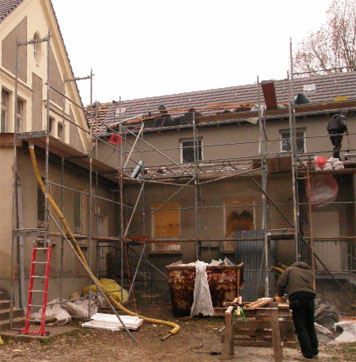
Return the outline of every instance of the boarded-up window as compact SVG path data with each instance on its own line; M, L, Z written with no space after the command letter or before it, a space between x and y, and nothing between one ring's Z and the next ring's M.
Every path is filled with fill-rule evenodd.
M74 195L74 228L75 232L82 232L82 194L79 192L75 192Z
M173 202L165 203L164 206L154 214L153 219L153 237L156 239L178 239L180 236L180 216L179 203ZM157 252L163 252L180 251L180 243L173 242L171 243L157 243L152 245L152 251ZM163 204L159 203L154 203L152 207L155 211Z
M254 202L251 200L238 201L238 200L225 201L225 238L231 238L235 237L235 231L245 231L254 229ZM235 242L226 240L224 243L224 251L233 251Z

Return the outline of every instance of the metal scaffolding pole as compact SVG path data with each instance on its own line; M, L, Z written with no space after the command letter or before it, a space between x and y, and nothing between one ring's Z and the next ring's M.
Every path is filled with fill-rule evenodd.
M298 262L300 259L300 251L298 234L299 232L298 204L298 199L297 195L298 191L297 178L297 167L296 152L295 137L294 106L294 102L293 83L288 72L288 90L289 100L288 104L289 114L289 119L290 141L291 151L290 155L291 157L292 179L293 206L294 229L295 257ZM293 65L292 54L292 49L290 49L291 55L291 70Z

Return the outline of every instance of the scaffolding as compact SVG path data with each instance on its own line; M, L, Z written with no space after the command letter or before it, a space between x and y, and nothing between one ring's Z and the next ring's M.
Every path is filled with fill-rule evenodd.
M236 142L229 144L242 146L253 143L258 146L258 151L254 156L204 161L199 160L198 154L199 126L196 121L196 109L192 110L191 131L194 159L189 165L176 162L168 155L173 151L178 152L181 147L170 147L159 149L145 139L143 130L146 120L159 118L160 114L146 117L138 116L136 120L131 118L126 120L122 119L120 99L118 108L119 112L119 119L109 127L110 131L101 137L118 134L123 143L127 143L127 151L121 144L120 153L120 171L121 185L135 183L139 184L139 191L131 210L124 206L125 196L122 185L119 190L121 206L121 231L125 230L120 239L120 247L122 251L125 244L134 245L143 244L140 254L135 256L139 260L134 268L134 279L125 284L132 290L144 255L149 256L147 244L196 243L196 260L201 257L202 244L208 244L219 241L221 254L221 239L212 240L206 231L206 238L199 238L200 229L207 231L206 221L204 221L204 211L213 208L229 208L225 205L204 205L202 194L202 187L207 184L244 176L250 178L261 193L261 205L249 205L262 208L261 226L264 244L260 274L264 276L264 295L269 296L273 291L269 282L273 279L269 257L272 240L285 239L294 239L295 260L311 260L314 276L316 273L316 263L320 264L328 278L331 278L345 295L350 296L334 274L327 266L314 250L314 242L324 240L328 238L315 238L313 234L312 211L313 206L308 198L303 203L300 199L300 180L305 180L306 187L310 189L310 179L315 172L311 170L312 158L310 154L300 155L297 150L296 117L296 108L294 90L294 73L291 41L290 46L290 70L287 75L288 93L288 111L280 114L288 117L290 137L290 157L292 192L293 202L279 206L268 193L268 175L267 158L279 156L279 152L268 152L268 143L281 141L277 139L268 139L266 133L266 116L261 103L259 78L257 78L256 87L258 110L259 140L247 142ZM146 222L161 210L173 210L164 206L187 189L194 190L194 203L191 207L177 208L180 212L194 210L194 237L187 239L180 238L154 239L147 238ZM171 186L176 190L162 202L158 208L151 209L145 206L145 189L151 184ZM143 237L127 237L135 213L138 213L138 205L141 198L142 212L140 223L134 227L141 226ZM145 152L153 152L167 160L159 166L147 165L141 161ZM276 230L270 228L271 209L276 210L287 224L287 228ZM308 207L309 236L300 230L300 209L303 205ZM328 239L337 241L346 240L352 244L355 240L355 236L339 236ZM289 220L281 206L290 206L293 210L293 220ZM259 167L240 170L241 163L255 164L259 160ZM257 241L258 237L247 239L241 236L229 239L229 241ZM190 110L188 108L166 110L169 115ZM121 284L124 285L123 254L121 251ZM227 104L210 106L210 109L216 110L229 108ZM207 144L203 148L227 146L226 144ZM320 135L303 138L308 139L330 137L321 133ZM344 107L351 111L355 111L355 105L348 104ZM329 150L319 150L312 155L329 153ZM153 167L158 171L153 175L147 174ZM354 274L354 268L347 268L346 273ZM341 171L345 174L353 173L352 169ZM161 126L150 131L163 131ZM328 113L338 110L335 108L327 109ZM354 200L340 203L355 204ZM209 109L209 106L202 105L201 109ZM142 156L133 160L134 154ZM210 174L206 179L205 168ZM128 223L123 220L126 212ZM304 259L309 253L311 258ZM338 205L337 201L329 204ZM257 177L261 179L261 183L256 180ZM135 164L129 166L129 161Z
M314 243L319 240L313 234L312 206L310 200L301 201L299 188L301 176L309 189L312 172L310 155L297 153L296 116L296 106L294 102L294 75L291 43L290 50L291 66L287 76L288 90L288 110L280 113L289 120L290 150L287 154L290 159L293 202L276 203L268 192L269 178L268 159L279 156L280 152L268 152L269 145L281 140L267 138L267 115L262 104L260 92L261 84L258 77L256 83L258 139L251 141L239 141L228 143L204 144L203 149L228 146L243 147L247 145L256 147L257 151L252 155L201 161L199 154L199 134L201 123L197 121L196 110L191 111L191 125L184 127L191 129L193 161L186 164L175 161L170 155L171 151L180 152L180 146L160 149L145 138L145 120L154 119L157 115L143 118L124 120L122 116L120 98L118 119L109 129L108 133L94 133L93 128L96 115L93 100L93 71L87 77L68 79L64 82L90 80L90 106L86 109L50 84L50 32L46 38L17 44L15 84L15 108L17 103L18 71L18 47L47 41L46 128L40 132L23 132L17 128L16 109L14 115L14 217L11 265L11 308L15 302L16 249L19 260L18 266L20 301L21 308L25 308L24 239L31 237L41 238L46 242L52 237L61 239L60 264L60 286L59 295L60 303L65 301L63 289L64 277L64 235L60 230L56 232L50 229L50 220L54 220L46 197L43 227L24 228L22 224L21 207L21 190L17 173L17 149L19 140L31 143L44 150L45 173L44 177L47 194L51 186L60 189L60 208L65 208L64 190L87 197L88 231L77 235L78 239L87 240L89 267L93 269L93 253L96 252L96 273L98 277L109 276L120 281L123 301L123 287L128 290L129 302L133 301L135 286L153 292L156 274L167 280L167 275L150 260L150 245L177 243L195 243L195 259L202 258L202 250L218 249L218 256L224 256L224 245L226 241L232 242L235 248L239 242L241 255L248 257L247 245L262 244L258 259L253 261L258 267L256 271L258 285L257 290L262 290L264 296L272 296L274 275L271 269L274 261L273 255L275 239L294 239L295 260L302 259L302 249L310 249L312 268L316 274L316 263L320 263L343 292L349 294L315 252ZM147 223L159 211L175 209L165 206L187 190L193 194L192 205L178 208L179 212L193 212L194 229L190 238L150 238ZM261 208L261 233L237 233L223 240L209 236L206 213L211 210L247 207ZM211 184L217 185L223 180L247 179L254 184L261 197L260 203L237 205L207 205L204 201L204 188ZM87 153L81 152L50 135L50 112L55 112L68 124L87 134L90 146ZM118 210L119 233L113 236L99 235L99 215L98 211L99 200L110 204ZM50 92L57 94L88 115L89 131L65 116L65 108L60 115L50 104ZM80 190L65 184L65 174L70 165L76 165L87 170L88 191ZM174 191L153 210L146 202L147 189L153 185L171 187ZM99 196L99 183L102 176L118 184L118 189L112 189L112 198ZM116 160L117 168L99 160L98 153L101 144L112 151L112 158ZM309 235L304 235L300 228L300 207L308 207ZM275 210L289 227L278 230L271 228L271 210ZM154 152L166 161L158 167L144 163L145 153ZM56 162L61 170L61 183L51 181L49 173L50 162ZM128 194L125 189L133 186L138 187L138 193L133 203L127 202ZM218 104L211 106L202 105L201 109L218 111L228 108L233 105ZM121 144L114 144L103 139L114 134L119 135ZM141 236L130 236L130 229L134 223L142 232ZM336 238L351 244L356 240L356 236L350 235ZM289 220L282 208L293 207L293 221ZM189 108L167 110L170 114L186 112ZM312 154L324 154L330 150L321 150ZM322 134L304 138L329 137ZM356 266L346 272L355 274ZM356 203L354 199L347 204L353 207ZM149 170L156 168L156 172L150 175ZM353 247L351 257L355 258L355 251ZM348 106L349 110L356 111L355 107ZM344 173L355 174L351 169ZM234 258L239 257L234 250ZM58 156L54 161L52 154ZM217 116L208 117L222 119Z

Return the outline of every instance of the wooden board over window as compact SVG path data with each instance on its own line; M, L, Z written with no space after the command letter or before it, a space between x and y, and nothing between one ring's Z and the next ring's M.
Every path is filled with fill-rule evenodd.
M153 237L156 239L176 239L180 237L180 216L179 203L173 202L169 202L163 206L161 210L159 210L154 214L153 219ZM180 251L180 244L175 242L176 243L171 243L153 244L152 251L159 252L163 252ZM159 203L154 203L152 206L153 209L158 209L163 204Z

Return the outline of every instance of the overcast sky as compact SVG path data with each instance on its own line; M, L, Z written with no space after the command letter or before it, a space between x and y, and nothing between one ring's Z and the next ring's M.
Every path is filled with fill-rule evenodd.
M76 76L87 76L92 68L95 74L94 80L93 99L102 102L118 100L121 95L123 100L255 83L258 75L261 80L285 78L289 65L289 40L292 36L294 46L312 31L326 21L326 12L331 0L234 0L100 0L52 0L74 72ZM84 104L89 104L89 81L80 81L79 86Z

